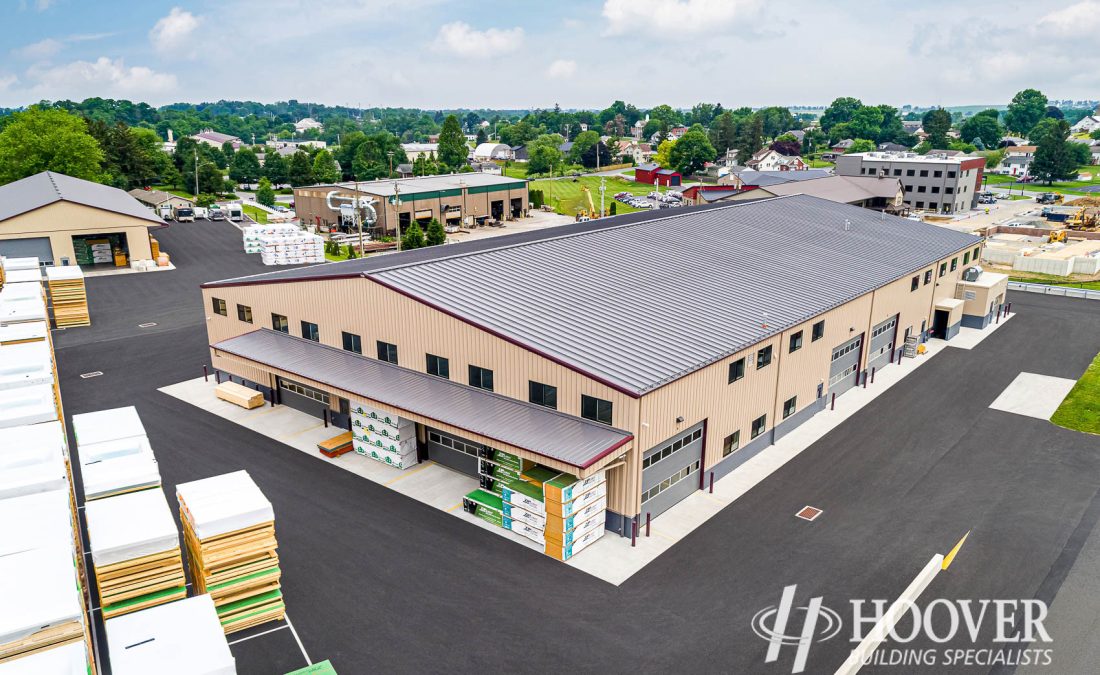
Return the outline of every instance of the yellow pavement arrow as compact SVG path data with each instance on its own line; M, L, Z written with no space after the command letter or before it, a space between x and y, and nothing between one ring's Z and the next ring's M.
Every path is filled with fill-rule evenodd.
M958 542L944 558L941 567L942 570L947 570L952 563L964 543L970 534L969 530Z

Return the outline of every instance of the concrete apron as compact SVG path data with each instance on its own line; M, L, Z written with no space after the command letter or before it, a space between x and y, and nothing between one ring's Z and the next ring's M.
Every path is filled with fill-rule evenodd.
M644 520L639 523L638 537L633 547L629 536L623 537L611 531L564 564L618 586L649 564L679 541L927 361L948 346L970 350L1013 316L1009 316L983 330L964 328L949 343L935 338L926 343L927 353L877 371L874 385L855 387L837 399L835 410L825 409L782 434L773 445L765 446L721 479L716 475L712 494L709 490L711 466L704 474L706 489L696 491L652 521L649 537L644 536ZM322 420L284 405L247 410L216 398L214 377L205 383L202 377L158 389L162 392L305 453L314 458L339 467L541 553L543 548L526 538L470 515L461 508L462 497L479 486L475 479L429 461L403 471L352 452L332 459L319 454L317 443L343 432L336 426L325 427Z

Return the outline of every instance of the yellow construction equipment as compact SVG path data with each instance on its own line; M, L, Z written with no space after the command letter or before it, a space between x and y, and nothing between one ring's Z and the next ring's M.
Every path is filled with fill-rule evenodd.
M1082 230L1092 229L1097 227L1100 217L1095 207L1082 206L1073 216L1066 221L1066 226L1073 229Z
M581 186L580 190L584 192L587 199L589 205L589 209L587 213L591 218L599 217L597 209L595 209L594 202L589 188L585 186Z
M1050 243L1065 242L1066 240L1067 234L1066 230L1055 230L1050 233L1049 239Z

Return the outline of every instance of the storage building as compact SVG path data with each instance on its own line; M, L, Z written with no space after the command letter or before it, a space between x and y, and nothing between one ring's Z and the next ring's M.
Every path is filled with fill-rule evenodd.
M416 456L477 477L480 459L504 453L506 475L535 466L605 487L607 529L627 532L635 519L658 515L704 485L711 472L719 480L822 409L831 394L842 395L871 371L899 361L904 340L923 340L934 327L953 336L969 307L955 298L961 273L979 258L982 238L822 199L799 195L737 204L677 209L674 214L641 213L482 240L207 283L202 287L213 366L257 386L276 401L349 426L359 405L414 425ZM538 524L567 523L544 483L545 511L536 514ZM470 508L498 509L500 500L483 494ZM976 311L997 310L1004 299L1002 292Z

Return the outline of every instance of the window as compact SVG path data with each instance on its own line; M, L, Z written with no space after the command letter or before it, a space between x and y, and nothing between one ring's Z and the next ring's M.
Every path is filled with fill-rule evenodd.
M697 428L694 432L687 434L662 448L651 453L643 459L642 466L644 470L701 438L702 430Z
M935 170L933 173L933 177L938 178L942 177L943 172L940 170Z
M493 391L493 371L488 369L472 365L469 365L468 369L469 377L469 385L490 391Z
M557 409L557 387L533 381L529 381L529 402L553 409Z
M969 262L970 256L970 252L968 251L964 253L963 262L964 266L968 264Z
M922 201L917 201L916 203L916 207L919 208L924 208L924 202Z
M739 437L740 433L738 429L732 434L726 437L723 442L723 449L722 456L724 457L736 452L739 448Z
M958 265L958 258L956 257L951 260L950 269L951 271L955 271L957 269Z
M397 346L393 344L380 341L376 342L377 357L379 360L389 362L394 364L398 364L398 353Z
M612 425L612 402L585 395L581 396L581 417L609 425Z
M947 263L945 262L941 264L939 270L938 276L942 278L946 273L947 271Z
M797 397L793 397L784 402L783 411L783 419L787 419L796 412Z
M908 177L912 177L916 174L914 169L908 169L906 172L906 176Z
M901 176L902 174L902 170L900 169L894 169L893 171L893 175L896 176Z
M937 194L941 191L939 186L932 186L931 191L932 193Z
M924 275L924 279L923 283L926 285L930 283L932 279L932 274L933 274L932 270L927 270Z
M920 282L919 275L912 277L911 282L911 292L917 290L919 286L919 280Z
M976 247L973 252L973 257L972 255L973 260L977 261L979 258L980 251L980 247Z
M465 443L458 439L432 431L428 431L428 438L429 441L474 457L480 457L479 447L468 443Z
M699 471L701 463L698 459L692 464L683 468L665 480L642 493L642 503L646 502L672 486L683 480L693 473Z
M301 324L302 337L314 341L319 341L319 330L317 324L309 322L302 321Z
M919 193L924 193L927 191L927 187L923 185L919 185L921 186L918 186L917 191Z
M223 316L227 316L227 306L225 300L217 298L212 298L212 308L215 313Z
M798 331L798 332L791 334L789 340L789 353L792 353L798 350L802 347L803 339L803 331Z
M772 357L772 347L770 345L759 350L758 349L756 364L757 369L763 368L770 364Z
M746 365L744 356L741 358L729 364L729 373L728 382L732 383L743 378L745 374L745 367Z
M766 425L766 415L763 415L753 421L752 424L750 438L754 439L760 436L764 432Z
M919 172L920 177L928 177L928 170L920 170L920 174Z
M279 378L279 386L283 389L304 397L310 398L323 404L328 405L330 400L327 393L283 378Z
M346 332L342 332L342 346L344 350L356 353L357 354L362 354L361 338L359 335Z
M273 313L271 316L272 320L272 328L277 331L280 331L285 333L289 333L289 324L286 316Z
M865 168L861 168L860 171L861 175L863 175L867 173L867 169Z
M938 209L938 202L933 201L929 201L931 202L928 202L928 207L929 209L934 211Z
M449 379L449 359L431 354L426 354L426 370L428 374L440 377L445 379Z
M945 193L948 194L953 194L954 192L954 188L950 186L948 186L944 188Z
M913 186L911 185L905 185L905 192L912 192Z
M812 331L812 341L816 341L824 336L825 326L825 320L821 320L813 324Z
M950 178L955 178L957 174L955 170L949 170L947 173L947 177Z
M248 323L253 323L252 312L251 307L237 304L237 316L240 321Z

